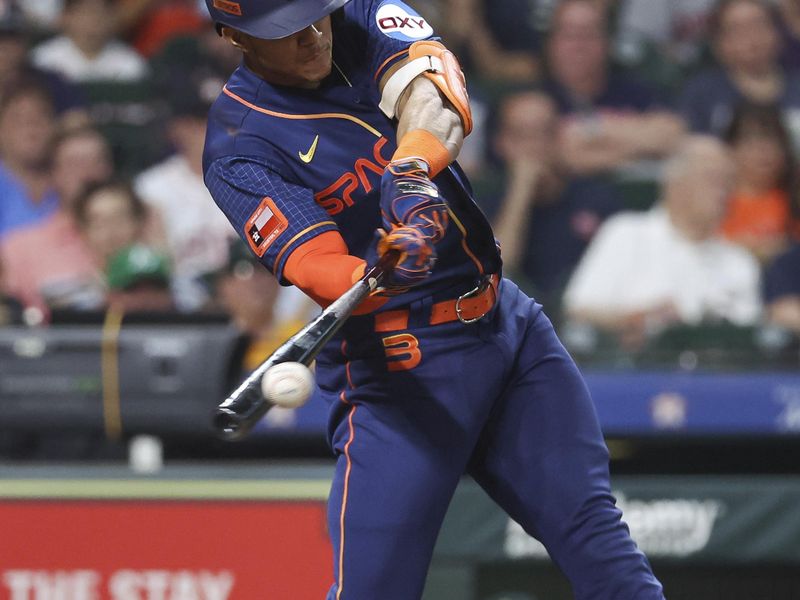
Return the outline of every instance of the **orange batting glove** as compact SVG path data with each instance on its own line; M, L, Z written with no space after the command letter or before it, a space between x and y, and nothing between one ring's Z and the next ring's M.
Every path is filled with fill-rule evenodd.
M398 259L388 283L385 287L384 293L399 294L420 283L429 277L436 260L436 253L433 245L418 228L411 226L393 226L389 232L378 230L380 237L377 244L377 253L379 258L391 250L399 253Z

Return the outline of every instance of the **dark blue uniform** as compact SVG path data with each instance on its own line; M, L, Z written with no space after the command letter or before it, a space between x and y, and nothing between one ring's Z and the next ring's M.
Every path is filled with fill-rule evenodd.
M471 197L467 181L454 164L434 179L452 218L446 235L436 246L438 262L426 283L394 297L375 314L353 317L318 357L316 376L319 387L330 402L330 443L339 461L329 501L329 527L335 551L335 582L327 598L341 600L408 600L420 597L434 542L455 487L463 473L470 473L507 512L547 546L553 558L569 577L579 600L662 599L661 587L632 541L609 492L607 452L585 384L538 304L522 294L512 282L502 279L494 306L479 321L466 325L442 308L502 267L491 229ZM306 241L326 231L340 231L352 255L374 260L374 232L380 225L380 175L396 149L395 125L378 110L378 81L414 41L432 36L429 25L400 1L353 0L332 15L334 72L316 90L302 90L271 85L241 65L211 110L204 160L205 180L215 200L266 267L281 280L288 255Z

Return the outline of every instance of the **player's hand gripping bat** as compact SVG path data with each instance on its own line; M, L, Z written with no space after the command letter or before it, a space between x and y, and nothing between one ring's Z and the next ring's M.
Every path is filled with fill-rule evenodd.
M289 339L248 376L246 380L217 408L213 420L214 429L225 439L238 440L245 436L252 428L274 405L264 398L261 389L261 379L265 372L274 365L286 362L300 362L308 367L322 348L341 327L360 303L372 292L378 288L391 272L398 258L398 252L388 252L347 291L329 306L316 318Z

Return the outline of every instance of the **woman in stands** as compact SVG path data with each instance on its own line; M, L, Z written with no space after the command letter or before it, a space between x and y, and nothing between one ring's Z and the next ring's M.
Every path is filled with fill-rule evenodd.
M792 237L800 237L800 189L798 185L798 170L789 135L777 107L751 104L742 104L735 112L730 125L725 133L725 139L731 147L736 163L736 180L735 187L722 228L724 235L730 240L745 246L763 262L769 261L786 248Z

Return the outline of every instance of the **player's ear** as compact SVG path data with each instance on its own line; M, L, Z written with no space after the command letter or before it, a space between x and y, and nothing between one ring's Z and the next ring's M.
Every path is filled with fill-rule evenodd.
M245 53L248 51L243 42L242 36L241 32L229 27L223 26L221 29L221 36L225 39L235 47Z

